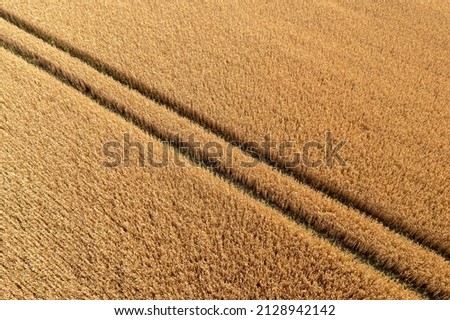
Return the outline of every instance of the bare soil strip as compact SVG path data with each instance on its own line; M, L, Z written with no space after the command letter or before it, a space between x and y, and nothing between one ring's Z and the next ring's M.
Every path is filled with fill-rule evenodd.
M449 297L450 264L438 255L393 232L376 221L321 194L268 166L262 163L254 168L244 168L238 167L228 168L218 165L214 169L233 183L237 183L284 211L285 214L300 222L312 227L326 237L357 254L365 260L387 272L391 272L404 282L431 297ZM162 139L178 143L176 134L179 133L182 140L186 140L189 134L193 133L200 142L214 141L225 147L225 141L188 120L180 117L174 112L147 99L135 91L131 90L75 59L3 21L1 39L8 42L29 59L46 70L115 112ZM234 162L249 161L249 156L237 149L234 155ZM208 162L203 153L189 154L195 161Z
M122 132L129 132L140 142L154 141L155 154L162 155L163 144L114 114L109 112L88 98L4 49L0 48L2 83L0 90L5 114L3 130L5 151L2 155L2 171L6 187L4 212L2 218L4 228L1 299L83 299L87 298L132 299L154 299L249 298L344 299L348 298L397 299L419 298L415 294L300 226L244 194L228 183L190 162L182 169L173 163L176 152L171 148L169 166L163 170L133 167L106 168L102 164L103 160L99 146L102 142L120 139Z
M281 141L300 128L313 139L330 127L336 135L352 138L353 147L348 149L351 167L319 170L296 168L292 173L298 179L357 209L382 221L384 225L437 251L448 259L450 254L449 184L444 171L449 153L445 140L449 133L443 121L448 118L448 78L446 74L444 30L447 16L440 16L439 7L445 4L436 3L425 9L414 1L406 11L402 3L389 4L397 23L410 24L404 16L411 11L423 16L422 31L426 36L416 40L403 30L416 30L418 25L409 25L402 29L391 25L385 11L374 20L381 32L374 32L370 23L359 31L354 22L366 15L369 21L379 8L366 5L371 8L362 14L357 4L324 1L309 8L312 19L320 22L326 12L337 13L331 18L339 20L307 31L316 34L309 39L288 30L289 41L296 44L304 42L312 47L302 47L303 55L294 47L261 42L250 37L260 54L267 52L287 61L277 60L277 69L270 68L272 75L285 80L273 82L260 67L270 65L271 55L251 59L252 50L247 41L232 41L224 37L222 29L212 28L193 34L176 33L172 28L178 24L170 22L171 14L186 16L192 28L202 30L206 25L203 20L235 23L211 14L218 9L201 6L170 8L160 4L152 10L169 10L165 16L146 11L148 17L139 28L118 28L119 21L138 21L142 13L128 6L117 8L85 4L72 8L71 13L78 15L83 12L83 19L71 19L67 24L60 19L58 5L48 4L45 19L36 20L42 9L16 4L2 13L26 29L153 99L162 103L228 140L246 141L259 139L270 129L275 130L277 140ZM269 19L254 18L249 6L242 5L240 14L250 23L249 28L278 35L286 33L286 26L271 17L271 13L283 14L295 28L297 23L283 7L258 13ZM403 44L388 59L390 73L381 77L374 73L387 61L374 50L379 43L365 43L364 31L376 40ZM238 91L224 90L216 76L223 71L229 84L243 83L251 88L261 87L261 81L273 89L264 91L263 102L255 98L260 92L247 96ZM155 43L140 41L130 50L134 33L159 37L158 33L168 37L157 44L163 48L154 47ZM291 69L288 61L302 65L311 76L289 82ZM73 36L86 17L101 17L101 22L82 26L88 29L82 37ZM174 65L162 52L183 52ZM205 87L199 70L208 70L212 76ZM97 46L99 34L108 41L108 50ZM237 61L227 61L237 47L242 54ZM200 58L186 51L207 50L209 54ZM222 15L230 15L236 7L224 5ZM396 91L391 83L403 81L406 87ZM418 87L412 80L416 70L423 86ZM123 14L129 18L112 20L111 12ZM327 111L324 120L310 106ZM356 58L368 65L351 69ZM423 51L408 48L404 41L411 41ZM278 109L268 113L259 112L263 106ZM334 26L353 31L338 34ZM425 71L423 57L432 59ZM212 50L217 50L225 58L221 61ZM279 115L290 118L272 123ZM323 96L304 91L317 89ZM289 50L302 57L295 61ZM404 62L407 53L416 59ZM301 96L292 93L301 85ZM44 31L56 26L58 33ZM252 66L249 74L238 72ZM217 36L224 45L217 49ZM427 114L427 121L420 120L421 114ZM33 25L11 13L18 13ZM239 35L237 27L226 25ZM112 28L119 33L111 39ZM359 75L367 69L374 74ZM278 165L283 166L282 160L274 158ZM259 21L266 21L269 25L258 25ZM380 35L388 34L388 39L380 39ZM111 54L111 45L119 54ZM179 42L170 40L176 34ZM269 46L259 51L258 45ZM319 46L331 44L327 50ZM255 65L244 59L258 61ZM263 154L266 159L272 158L270 154ZM119 39L131 39L118 44ZM314 57L319 59L311 66ZM278 101L281 95L286 101Z

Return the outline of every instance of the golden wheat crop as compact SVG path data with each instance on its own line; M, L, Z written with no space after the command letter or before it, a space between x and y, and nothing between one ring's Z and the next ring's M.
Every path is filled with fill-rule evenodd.
M6 120L2 170L7 182L5 207L6 251L2 278L6 278L5 298L360 298L450 297L450 172L448 168L450 127L450 3L445 1L412 1L366 2L347 0L295 1L284 4L258 1L176 2L149 1L140 6L128 1L58 3L46 0L41 2L4 1L0 6L0 42L2 49L1 97ZM129 167L104 168L101 146L107 141L123 139L123 132L132 132L135 140L155 143L158 155L169 140L170 156L180 156L190 164L184 169L172 163L166 168ZM335 142L346 140L342 153L347 165L287 167L287 159L311 141L323 141L325 132L331 132ZM220 157L212 159L203 151L185 143L193 133L200 144L213 143L225 150L234 142L231 167ZM285 157L263 148L249 149L239 144L263 139L269 133L274 142L293 141ZM236 164L253 161L257 166L245 167ZM318 149L314 156L323 157L326 149Z

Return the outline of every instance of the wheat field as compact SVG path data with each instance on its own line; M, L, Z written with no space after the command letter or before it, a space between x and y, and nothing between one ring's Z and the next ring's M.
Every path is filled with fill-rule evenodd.
M450 107L450 3L443 1L409 1L371 2L326 0L277 3L256 1L176 2L149 1L144 5L123 1L100 3L82 1L70 3L6 1L0 5L2 137L2 173L5 189L2 218L4 299L387 299L450 298L450 169ZM160 160L168 152L168 164L161 168L140 165L140 152L131 152L130 166L105 167L104 144L110 141L122 141L125 132L142 145L153 144L153 154ZM344 165L335 161L325 166L287 165L295 152L311 141L324 141L324 132L332 132L334 145L343 140ZM283 155L260 146L249 148L248 142L259 141L268 134L275 142L291 141L294 145ZM193 134L201 145L212 144L224 150L233 146L231 166L223 155L215 157L187 142ZM322 159L326 148L317 147L312 160Z

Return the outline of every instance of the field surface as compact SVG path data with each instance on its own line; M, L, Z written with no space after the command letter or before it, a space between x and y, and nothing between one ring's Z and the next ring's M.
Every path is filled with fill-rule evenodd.
M2 146L2 173L4 189L2 208L3 261L1 271L4 287L1 298L97 299L201 299L206 298L243 299L385 299L450 298L450 55L450 3L445 1L358 1L325 0L276 3L257 1L224 1L219 3L147 1L145 5L126 1L93 2L7 1L0 3ZM110 150L125 150L125 139L132 140L129 164L122 153L115 159L104 144L118 142ZM269 137L272 144L291 143L287 149L267 148ZM155 162L168 161L160 167L149 164L149 145ZM229 156L196 145L233 152ZM291 165L297 151L302 161ZM330 157L332 145L340 156ZM119 158L119 166L107 162Z

